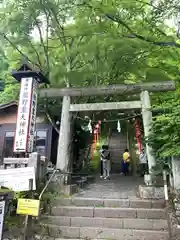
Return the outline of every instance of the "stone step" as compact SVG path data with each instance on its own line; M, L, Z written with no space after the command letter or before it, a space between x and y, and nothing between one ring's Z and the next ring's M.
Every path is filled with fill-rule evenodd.
M123 199L112 199L92 198L82 198L77 197L73 198L57 198L55 201L55 205L67 206L71 205L76 206L82 206L101 207L109 207L132 208L147 208L149 209L154 208L158 209L166 207L165 206L165 201L163 200L159 200L155 201L147 200L133 199L135 200Z
M54 216L58 216L79 217L91 217L112 218L130 218L149 219L166 219L166 213L164 209L157 209L129 208L117 208L97 207L86 207L66 206L56 206L58 207L53 207L52 210L51 214Z
M43 222L50 224L59 226L86 227L101 227L108 228L127 229L148 230L167 230L168 228L167 220L146 219L134 219L106 218L101 218L95 217L97 218L83 217L75 217L55 216L49 216L45 218L44 217Z
M112 229L104 228L84 227L72 227L66 226L46 225L47 229L48 227L48 232L49 236L58 238L59 237L69 238L94 239L101 239L122 240L156 240L154 239L163 240L168 240L169 238L168 232L166 231L143 230L123 229Z

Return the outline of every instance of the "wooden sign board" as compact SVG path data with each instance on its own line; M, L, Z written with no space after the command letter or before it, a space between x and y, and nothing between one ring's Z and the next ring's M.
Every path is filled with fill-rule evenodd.
M33 78L31 77L27 77L25 78L21 78L21 88L19 96L19 100L16 125L16 130L14 142L14 147L13 152L22 152L26 153L27 151L28 144L29 132L28 131L30 126L31 112L32 96L33 82Z
M3 163L6 164L20 164L18 165L24 164L28 164L28 162L29 158L4 158L4 159Z
M40 204L40 200L30 199L18 199L17 210L17 214L22 215L27 215L37 217L39 214Z
M33 167L25 167L23 168L4 169L2 169L0 171L0 186L3 186L8 188L12 190L17 192L24 191L29 191L30 189L29 179L33 179L33 190L36 190L35 172L35 168Z

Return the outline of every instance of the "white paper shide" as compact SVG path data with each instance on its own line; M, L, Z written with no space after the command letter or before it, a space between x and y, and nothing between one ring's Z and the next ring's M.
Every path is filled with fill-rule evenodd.
M16 129L14 144L14 152L27 152L28 143L29 125L31 110L31 101L33 86L33 78L29 77L31 78L22 78L21 81L21 88L19 102L17 118Z

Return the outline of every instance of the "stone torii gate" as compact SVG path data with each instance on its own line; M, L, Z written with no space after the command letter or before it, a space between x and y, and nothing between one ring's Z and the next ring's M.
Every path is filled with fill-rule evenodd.
M133 84L127 84L113 85L101 86L82 88L66 88L56 89L52 88L40 90L40 97L55 98L59 97L63 97L63 101L62 105L60 130L58 148L57 161L56 168L65 173L68 171L69 159L70 128L70 117L72 112L89 111L120 110L133 109L131 110L141 109L143 121L145 138L149 136L152 119L152 115L150 99L149 92L158 92L175 91L175 83L172 81L166 81L164 82L145 83ZM122 95L137 94L138 92L140 95L140 101L111 102L99 103L75 104L71 104L71 98L81 96L90 96L113 95ZM153 153L153 151L150 146L146 143L146 150L148 162L149 169L150 173L152 168L156 163Z

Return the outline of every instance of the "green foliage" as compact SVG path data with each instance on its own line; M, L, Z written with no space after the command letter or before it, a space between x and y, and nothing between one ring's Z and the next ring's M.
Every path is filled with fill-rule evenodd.
M172 42L177 40L174 30L173 34L171 27L164 23L164 17L157 11L157 7L153 7L147 1L125 0L94 1L51 0L9 1L3 0L1 5L0 22L0 40L3 47L0 51L1 56L1 62L0 66L1 70L0 76L6 81L12 81L10 74L12 69L17 67L23 59L29 60L33 65L37 65L44 73L49 78L51 86L60 87L69 85L76 86L82 86L117 83L162 80L171 78L176 76L179 71L179 49L167 46L166 42ZM0 102L4 103L13 99L17 99L18 94L18 85L11 84L7 86L4 94L0 94ZM172 4L169 10L162 3L160 7L167 18L168 11L172 11ZM52 105L48 110L53 114ZM54 101L55 105L60 101ZM161 45L158 42L166 43Z
M100 149L103 144L105 144L106 140L106 137L102 136L101 134L100 138L101 137L100 141L97 143L95 152L94 153L93 157L90 161L90 168L91 168L93 172L97 172L99 170L100 164ZM106 132L106 135L105 136L108 134Z
M155 96L156 98L154 109L155 110L160 110L160 111L159 115L154 116L153 121L152 129L152 133L148 140L149 144L152 146L155 151L156 155L157 158L162 159L173 156L180 156L180 137L179 133L180 129L180 122L179 118L180 110L180 102L179 98L180 94L179 88L177 88L176 92L172 93L159 94Z
M91 166L94 171L97 171L99 169L100 163L100 155L99 151L95 151L93 158L90 163Z

